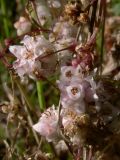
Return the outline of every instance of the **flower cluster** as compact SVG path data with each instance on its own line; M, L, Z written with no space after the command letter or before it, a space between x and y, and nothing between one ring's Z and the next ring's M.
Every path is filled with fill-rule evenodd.
M83 139L83 135L79 134L81 133L81 127L78 127L78 123L80 126L80 124L85 123L86 126L89 120L89 116L85 113L87 113L87 105L91 102L95 102L97 97L96 92L96 83L89 77L85 77L82 72L80 65L79 64L76 68L73 66L65 66L61 67L61 71L60 80L56 80L59 87L61 95L60 96L60 102L62 107L61 112L59 117L59 113L54 114L55 110L48 109L48 110L44 112L40 119L40 120L34 127L35 130L48 139L48 137L54 135L53 140L57 139L56 138L56 137L60 137L59 133L57 129L58 123L58 117L61 118L61 126L62 124L64 130L64 134L68 136L73 144L74 145L79 145L82 143ZM46 132L49 131L49 135L45 135L47 134L41 129L41 125L45 126L42 128L46 128ZM49 129L46 125L50 123L50 131ZM45 121L42 120L45 115L45 120ZM53 129L55 133L53 135ZM55 118L56 114L58 116ZM54 123L57 125L52 125ZM71 124L71 126L68 125ZM47 114L47 119L46 116Z
M15 55L16 58L17 56L17 60L14 62L13 67L21 78L23 78L23 76L28 75L32 77L34 77L35 71L36 73L40 71L42 63L36 58L38 58L42 55L44 56L53 52L54 52L54 48L50 42L43 36L42 35L33 37L26 35L22 41L21 42L22 45L14 45L9 47L10 52ZM45 58L41 61L44 62L50 63L52 59L53 65L55 60L55 55L53 55L48 58L50 59Z
M46 69L50 74L50 69L55 67L56 62L59 61L60 65L60 76L58 81L57 79L57 84L59 88L60 92L60 104L62 108L59 113L54 107L49 108L42 114L40 119L38 123L32 127L49 141L53 141L59 137L60 137L60 132L57 131L63 126L63 134L67 135L73 144L80 145L81 137L80 131L80 127L78 127L78 123L80 124L86 116L88 104L92 102L96 102L96 84L91 76L87 73L91 67L91 63L93 63L92 55L93 57L92 48L92 44L91 39L94 39L94 33L90 40L88 40L86 44L81 45L79 37L77 37L78 32L78 28L77 24L73 24L65 18L65 15L62 16L55 23L51 22L51 27L48 23L48 28L53 30L47 36L41 32L40 35L28 36L30 35L25 35L20 45L16 45L10 46L9 51L18 59L13 63L13 67L21 78L27 76L38 79L37 74ZM35 2L36 6L37 19L37 23L40 23L40 26L45 26L51 19L51 7L56 9L60 8L62 4L57 0L54 1L46 1L49 5L47 6L43 3ZM81 9L80 4L76 3L69 3L65 6L64 13L67 12L69 19L71 15L74 20L79 18L76 16L82 13L78 10ZM28 22L24 20L25 25L24 30L20 31L23 26L23 18L20 18L19 23L21 24L16 26L17 27L17 31L21 32L19 35L24 33L30 29L28 26ZM60 120L62 123L58 124ZM71 124L71 127L68 125Z
M53 105L52 107L47 109L41 116L38 123L33 126L33 128L43 136L47 138L46 139L50 142L56 139L58 136L57 132L58 128L58 110L55 110L55 108Z
M20 35L24 34L29 31L36 26L38 31L32 32L28 35L25 35L23 39L20 43L20 45L14 45L9 47L10 52L17 58L13 63L13 67L22 80L26 76L27 76L37 81L40 74L47 79L49 75L57 75L58 80L56 82L59 92L59 103L58 107L53 106L44 110L38 122L32 127L49 142L55 142L61 140L63 140L73 147L74 146L79 150L81 146L90 145L94 145L96 150L100 147L100 142L106 143L106 137L101 140L103 130L106 136L109 132L111 135L111 130L107 125L113 117L117 115L119 105L113 101L110 92L109 87L105 87L104 83L108 77L105 80L102 74L106 75L106 74L111 68L106 70L105 67L101 73L102 66L100 65L102 57L98 58L99 56L95 48L98 29L99 19L95 19L93 11L101 15L101 6L98 8L97 12L90 8L92 4L97 5L97 3L93 1L89 2L89 0L74 0L69 2L56 0L48 0L44 2L35 1L33 5L36 12L32 19L35 23L34 27L25 17L20 17L20 20L14 25L17 30L17 34ZM114 56L112 56L111 60L107 66L111 65L113 71L118 65L117 60L114 68L112 65ZM117 42L113 53L118 52L120 43ZM99 137L99 142L94 138ZM113 87L115 91L118 89ZM117 108L113 108L116 104ZM91 23L94 19L94 24ZM90 22L89 26L86 25ZM87 33L88 29L90 33ZM102 5L102 3L98 4ZM111 86L111 82L109 86Z

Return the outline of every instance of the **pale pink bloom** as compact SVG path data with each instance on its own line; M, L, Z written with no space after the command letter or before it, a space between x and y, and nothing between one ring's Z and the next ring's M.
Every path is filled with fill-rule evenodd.
M56 37L56 39L62 39L63 40L69 38L67 39L71 38L75 38L77 33L77 27L71 24L67 21L64 21L61 17L60 19L55 25L53 29L53 33L55 34L51 34L50 37Z
M31 24L29 20L28 19L24 17L20 17L18 21L14 24L14 26L17 30L17 35L19 36L24 34L28 32L30 32L31 28Z
M29 77L34 78L34 76L33 72L36 68L36 71L39 67L40 69L41 63L37 61L38 62L36 62L32 60L28 59L29 60L17 60L13 63L13 67L21 78L22 80L25 75L29 75Z
M70 84L67 82L75 83L73 82L78 83L80 84L83 80L83 75L82 70L79 64L77 67L69 66L62 66L61 68L61 72L59 84L62 86L63 84L64 86L66 82L68 86Z
M53 29L53 34L52 32L49 36L49 40L52 42L55 41L54 45L55 45L56 50L63 50L59 52L58 53L58 58L60 61L62 65L64 65L68 62L70 62L72 58L73 50L70 48L66 49L65 48L69 47L76 43L76 38L77 30L76 26L71 25L69 22L64 21L61 19L60 21L56 23ZM66 50L64 50L61 49L65 49Z
M66 93L65 97L62 92L61 97L61 104L63 108L71 108L71 109L76 111L78 113L84 113L85 111L85 103L84 99L77 99L76 101L71 99L70 97L69 99L69 97Z
M93 78L92 79L92 75L90 76L85 77L83 73L83 71L80 65L76 66L78 67L69 66L65 66L61 67L61 74L59 82L58 80L58 85L60 89L61 93L61 97L60 100L63 107L64 108L74 108L77 112L82 113L84 113L86 109L86 108L85 104L91 102L96 102L97 105L98 103L98 97L96 93L96 89L97 87L95 82Z
M10 46L9 51L10 49L10 52L14 54L17 58L17 60L13 63L13 67L21 78L26 74L31 75L34 70L36 65L35 58L32 52L28 52L26 48L23 46Z
M36 57L36 58L41 55L45 54L49 54L54 51L54 46L42 35L40 35L35 37L25 36L24 39L20 42L23 43L25 47L29 50L32 50L34 54Z
M10 46L9 49L12 54L14 54L15 57L19 59L20 59L24 56L26 56L26 52L27 52L25 47L24 46L16 45L12 45L14 46Z
M63 51L58 52L57 54L58 58L61 62L62 65L66 65L66 63L71 61L73 52L71 49L71 48L68 47L72 46L75 42L75 38L69 37L71 38L65 38L67 39L64 38L57 40L54 45L55 45L55 47L57 51L62 50ZM63 50L61 49L65 49L66 50ZM69 49L66 49L67 47Z
M82 85L83 77L82 78L82 73L80 73L80 69L81 69L79 66L76 68L72 66L64 66L62 67L61 68L61 74L59 82L58 80L58 85L60 89L61 93L61 97L60 100L63 107L64 108L74 108L77 112L82 113L86 112L85 111L85 107L84 96L85 96L84 89Z
M59 0L48 0L48 3L49 7L53 8L57 8L56 9L61 7L61 4Z
M45 137L48 141L49 142L53 141L54 140L58 137L58 131L57 133L58 129L58 111L56 110L55 109L53 105L52 107L47 109L41 116L39 120L39 122L34 125L33 126L34 130L38 132L40 135Z
M61 68L61 72L60 81L63 81L60 83L65 82L67 82L68 85L68 81L69 83L74 76L75 70L75 68L71 66L64 66L62 67Z
M83 88L79 83L79 82L77 83L73 82L75 83L71 83L67 85L63 85L61 89L60 87L61 91L61 98L60 100L63 108L71 108L77 112L82 113L86 112L85 111L85 108L84 95L85 94ZM61 84L62 86L62 83Z
M74 101L79 100L84 98L84 91L82 85L76 83L74 84L69 85L71 86L66 87L66 92L67 90L68 97Z
M46 24L44 23L46 23L51 19L51 15L48 8L44 5L40 4L37 4L37 9L36 7L37 11L37 14L40 22L42 26Z
M54 51L54 49L53 45L42 36L31 37L31 36L26 35L22 41L20 42L24 45L18 45L10 46L9 48L10 52L16 56L17 58L17 60L13 63L13 67L17 72L20 77L22 77L26 74L30 76L32 76L34 71L39 71L41 68L41 62L38 60L36 59L40 56L43 55L43 56L50 53ZM52 62L56 60L55 57L51 56L47 58L42 60L42 61L51 63L51 59L52 61Z

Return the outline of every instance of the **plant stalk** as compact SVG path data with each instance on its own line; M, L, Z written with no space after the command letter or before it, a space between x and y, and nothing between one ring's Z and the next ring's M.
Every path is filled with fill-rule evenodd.
M37 89L38 99L39 103L40 111L44 111L45 105L45 100L43 92L43 82L44 81L40 80L36 82Z
M1 0L1 9L3 17L3 23L6 37L9 37L10 33L9 32L9 26L8 22L7 13L6 9L5 0Z

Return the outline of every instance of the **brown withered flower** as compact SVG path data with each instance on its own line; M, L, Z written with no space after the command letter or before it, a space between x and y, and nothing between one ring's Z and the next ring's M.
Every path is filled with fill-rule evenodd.
M68 2L65 6L64 13L64 18L70 20L72 20L70 21L74 24L78 22L78 20L77 19L82 11L81 9L81 5L80 1L70 1L72 2Z
M89 21L89 19L88 12L84 12L86 13L80 13L79 17L77 18L78 22L80 22L84 24L88 23Z
M65 6L64 13L64 18L68 20L73 24L80 23L86 24L89 20L88 12L82 10L84 9L82 9L83 7L80 1L74 1L76 0L68 2Z

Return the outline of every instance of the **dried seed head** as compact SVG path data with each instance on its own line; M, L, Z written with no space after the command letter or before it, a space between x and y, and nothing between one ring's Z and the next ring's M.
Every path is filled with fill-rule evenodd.
M65 6L64 14L67 19L72 20L73 23L76 23L77 21L77 17L80 15L81 11L81 5L78 0L78 2L75 1L73 2L74 1L70 2L67 4Z
M75 123L79 126L83 126L84 127L89 125L90 123L90 118L88 114L84 114L80 116L77 116L75 119Z
M80 15L77 19L78 21L84 24L86 24L89 20L88 13L80 13Z

